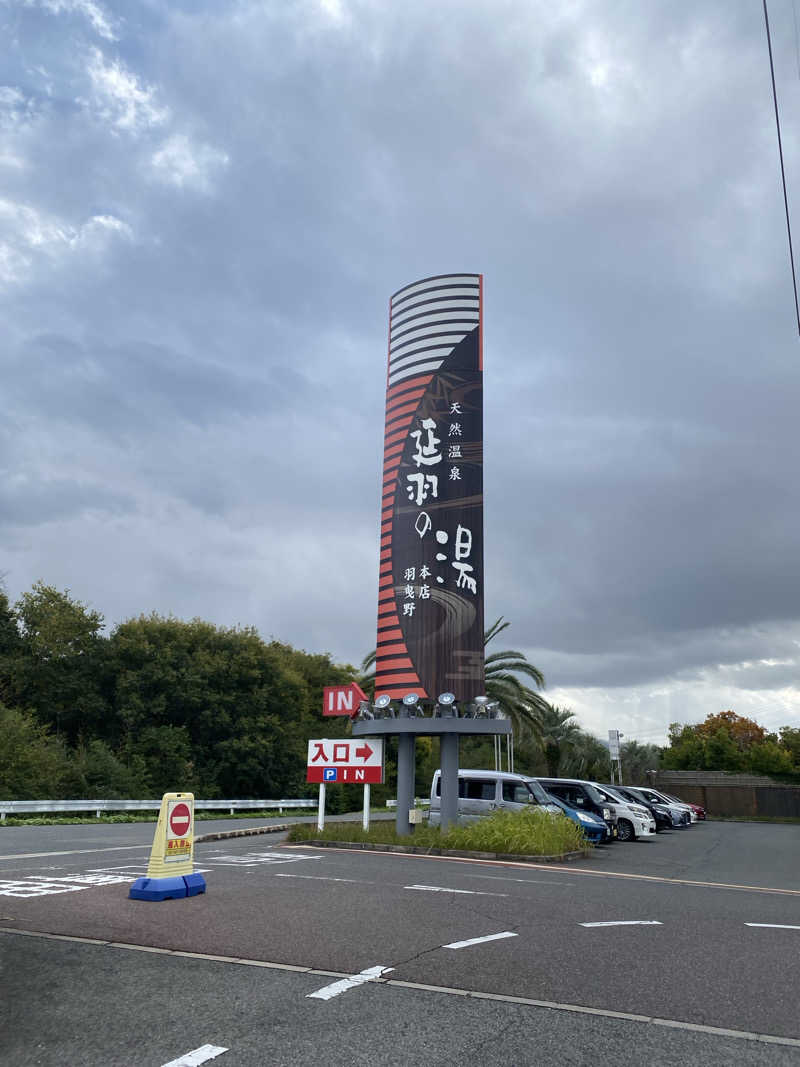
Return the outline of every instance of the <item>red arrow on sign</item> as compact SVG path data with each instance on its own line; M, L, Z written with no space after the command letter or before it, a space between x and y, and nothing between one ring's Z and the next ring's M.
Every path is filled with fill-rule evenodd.
M366 760L372 755L374 750L366 743L362 747L355 750L355 754L357 758L362 758Z

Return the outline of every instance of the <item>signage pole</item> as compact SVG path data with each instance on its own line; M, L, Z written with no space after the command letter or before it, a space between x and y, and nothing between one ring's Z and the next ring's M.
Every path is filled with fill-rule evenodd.
M324 828L325 804L326 786L324 781L319 784L319 799L318 810L317 827L318 831L322 831Z
M370 817L370 792L371 788L369 782L363 786L363 813L362 826L365 831L369 829Z

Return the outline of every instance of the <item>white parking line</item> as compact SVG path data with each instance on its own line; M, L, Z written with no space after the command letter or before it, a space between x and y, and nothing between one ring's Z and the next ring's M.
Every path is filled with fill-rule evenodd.
M196 1067L216 1057L229 1050L228 1048L206 1044L166 1064L161 1067Z
M508 895L504 893L500 893L476 891L424 885L408 885L403 887L403 889L433 892L450 893L469 895L483 895L503 897Z
M509 938L519 936L515 933L511 932L503 932L499 933L443 945L442 948L455 949L459 949L494 940Z
M287 878L313 880L320 880L343 883L354 884L371 885L375 882L326 876L308 875L284 873L275 873L275 877L282 878Z
M395 968L389 968L379 965L364 970L357 974L333 983L314 992L306 995L307 998L314 999L328 1000L350 989L380 977L385 973L391 972Z
M590 928L620 926L643 925L663 925L661 922L653 920L626 920L624 921L609 921L599 922L579 923L583 927Z
M750 927L783 929L800 930L800 925L775 924L759 923L746 923L743 925Z
M0 855L0 860L18 860L22 859L95 853L143 849L151 849L151 844L136 844L138 845L118 846L99 848L29 853Z

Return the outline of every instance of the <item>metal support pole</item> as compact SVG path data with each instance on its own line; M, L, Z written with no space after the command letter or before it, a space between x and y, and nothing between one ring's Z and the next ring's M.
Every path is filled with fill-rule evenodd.
M459 753L459 735L454 733L442 734L440 749L441 779L440 814L440 823L442 830L457 824L458 810L458 775Z
M322 831L324 828L325 804L326 785L323 781L319 786L319 799L318 808L317 827L318 831Z
M510 773L513 769L512 765L511 750L511 735L507 735L506 740L506 748L507 770Z
M370 784L366 783L363 788L363 811L362 826L365 831L369 829L370 817Z
M411 825L409 819L409 811L414 805L415 765L415 736L411 734L399 734L398 739L397 791L396 831L398 835L407 835L411 833Z

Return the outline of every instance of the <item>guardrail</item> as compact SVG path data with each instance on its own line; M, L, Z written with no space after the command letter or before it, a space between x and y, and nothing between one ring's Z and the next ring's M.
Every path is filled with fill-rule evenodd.
M430 802L429 798L415 798L414 803L414 807L420 807L429 806ZM390 799L386 801L386 806L390 808L396 807L397 803L397 799Z
M161 800L99 799L68 799L62 800L0 801L0 822L5 821L7 814L77 812L95 812L97 818L104 812L141 811L160 810ZM228 810L232 815L237 810L277 810L282 814L284 809L317 808L318 801L312 798L302 799L266 799L244 800L240 799L194 800L195 809L216 810Z

